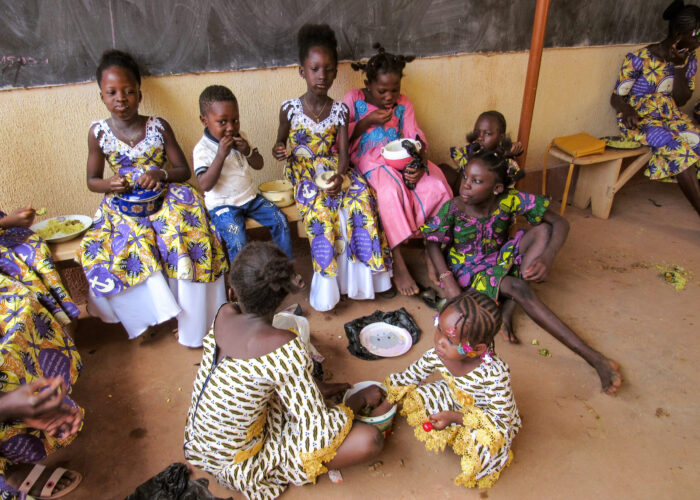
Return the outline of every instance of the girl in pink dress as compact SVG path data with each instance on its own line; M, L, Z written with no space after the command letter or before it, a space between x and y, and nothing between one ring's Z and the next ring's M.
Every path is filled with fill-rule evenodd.
M399 293L406 295L418 294L418 286L408 270L401 253L400 245L416 234L422 224L436 214L440 207L452 198L452 192L442 172L435 164L424 160L427 168L402 176L402 172L387 165L381 154L382 147L394 140L401 138L417 139L422 143L421 154L425 151L427 143L424 134L417 124L413 106L409 99L400 92L401 80L406 62L413 60L413 56L387 54L381 46L375 45L378 51L367 63L353 63L352 68L366 73L365 88L353 90L347 93L343 100L349 109L350 156L352 164L360 170L376 192L380 218L394 257L394 280ZM407 187L406 183L414 185L413 189Z

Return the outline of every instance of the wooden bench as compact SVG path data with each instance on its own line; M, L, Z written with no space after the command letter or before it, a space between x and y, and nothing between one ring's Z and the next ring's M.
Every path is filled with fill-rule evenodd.
M624 150L606 148L605 152L600 154L578 157L574 157L550 145L546 151L542 175L542 194L546 194L546 171L548 154L569 164L569 168L561 206L560 214L563 215L565 210L574 167L575 165L586 166L579 171L573 203L577 208L584 209L591 203L593 215L600 218L608 219L614 196L638 171L647 165L652 154L649 148L645 146L636 149ZM622 159L636 157L625 169L621 173Z
M59 243L48 243L51 250L54 262L71 261L76 259L81 240L81 238L76 238L70 241ZM287 217L289 223L297 222L297 229L300 237L306 237L306 232L300 215L295 204L280 209ZM259 223L251 219L247 219L246 224L247 229L262 227Z

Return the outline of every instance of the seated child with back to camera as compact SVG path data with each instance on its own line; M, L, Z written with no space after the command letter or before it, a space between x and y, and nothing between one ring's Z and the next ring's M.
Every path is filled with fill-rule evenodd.
M291 259L293 259L290 232L286 216L275 205L258 194L250 169L261 170L265 162L257 149L250 145L244 133L240 131L239 109L236 98L229 88L214 84L204 89L199 98L200 120L205 127L203 135L194 148L193 154L194 168L199 182L205 193L205 203L215 228L225 242L230 263L248 241L245 228L246 218L251 218L270 230L274 243Z

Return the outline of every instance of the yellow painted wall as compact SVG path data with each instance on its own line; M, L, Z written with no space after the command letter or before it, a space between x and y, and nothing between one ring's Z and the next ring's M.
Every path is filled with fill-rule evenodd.
M93 214L102 196L88 191L85 182L88 129L92 121L108 117L95 83L0 91L0 167L2 171L0 190L0 208L7 211L27 203L50 208L48 216L71 213ZM421 59L407 65L402 89L414 103L419 123L427 135L430 144L429 157L436 162L449 161L449 146L462 145L478 114L486 109L497 109L505 114L512 137L516 137L528 56L526 52L482 55L477 54ZM305 82L300 78L296 67L145 78L142 89L144 97L140 112L162 116L170 122L183 149L191 159L192 148L203 132L198 117L197 96L206 85L222 84L230 87L239 99L242 128L265 156L265 168L256 174L261 182L282 177L282 164L272 159L270 151L276 136L279 106L283 100L301 95L305 90ZM528 169L537 169L541 163L544 149L552 137L584 130L598 136L617 133L613 113L608 102L624 54L637 46L612 46L544 50L528 158ZM361 75L352 71L348 63L341 63L338 78L329 94L340 100L346 91L362 85Z

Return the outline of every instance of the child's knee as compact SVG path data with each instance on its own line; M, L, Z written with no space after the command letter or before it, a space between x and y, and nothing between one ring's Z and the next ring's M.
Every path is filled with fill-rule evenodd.
M521 279L512 277L505 277L502 287L507 294L517 301L527 301L532 299L534 293L528 283Z
M363 428L363 451L364 459L367 460L379 454L383 448L384 444L384 435L376 427L369 425L365 425Z

